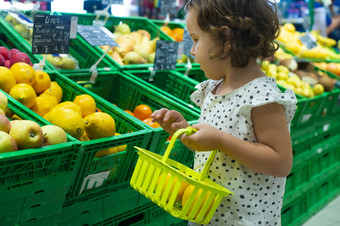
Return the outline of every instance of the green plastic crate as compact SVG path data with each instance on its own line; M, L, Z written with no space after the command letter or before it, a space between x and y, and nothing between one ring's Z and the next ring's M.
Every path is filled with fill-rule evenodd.
M98 77L93 85L88 82L91 75L89 72L83 72L79 71L72 74L67 74L68 77L86 87L106 100L116 105L123 110L128 110L133 111L136 106L140 104L146 104L150 106L153 111L161 108L166 108L179 111L186 119L191 124L197 123L199 116L197 112L178 102L173 100L167 96L161 94L150 88L147 82L143 81L138 81L135 79L122 73L113 71L112 72L103 70L98 72ZM164 153L167 144L166 142L169 135L161 128L152 128L134 117L124 112L129 118L143 124L144 127L152 131L152 137L146 149L160 154ZM170 158L178 157L174 159L188 165L192 164L192 160L191 155L187 156L187 152L190 152L183 144L178 141L178 143L171 153ZM136 156L135 161L137 158L137 154Z
M122 188L123 189L113 190L108 193L98 193L97 195L84 200L73 203L71 205L63 207L62 212L60 216L60 221L59 225L90 225L110 219L114 219L114 218L127 213L139 212L139 211L144 209L152 203L148 200L140 195L140 194L130 187Z
M55 71L46 71L50 76L52 81L56 81L63 90L63 96L62 101L73 101L76 96L82 94L88 94L92 96L96 102L97 107L104 112L109 114L115 119L116 125L116 132L122 135L81 142L82 154L79 160L79 169L66 197L67 201L71 202L77 199L87 198L85 196L105 190L109 191L117 187L129 186L129 180L132 174L133 157L135 156L134 147L136 145L146 148L151 136L151 131L145 128L142 122L138 123L127 117L124 111L116 107L102 98ZM122 145L127 145L125 151L99 158L94 157L98 151L109 148L121 146ZM18 103L19 106L35 115L39 119L46 122L47 121L22 105Z
M69 50L69 54L77 60L80 69L90 69L92 65L96 63L102 55L86 42L78 33L76 39L70 39ZM20 35L0 16L0 26L6 33L10 33L16 40L16 42L20 43L26 47L26 53L33 55L35 62L39 63L43 58L43 56L39 54L32 54L32 48L31 44ZM96 68L104 68L109 67L114 68L107 59L105 56L98 64ZM53 65L47 61L45 63L45 70L53 70L55 69ZM29 10L24 14L29 15ZM38 13L44 13L39 11ZM46 14L51 14L47 12Z
M200 114L200 108L190 100L190 95L196 90L195 87L199 82L193 79L184 76L180 73L176 71L158 71L156 72L152 82L149 82L150 72L149 70L131 70L124 73L131 76L138 81L142 80L150 84L150 87L159 92L163 94L168 96L176 101L179 99L185 102L187 106L195 110Z
M162 40L171 40L166 34L160 33L158 27L154 24L150 22L147 18L139 17L123 17L109 16L106 22L105 27L112 32L114 32L115 26L122 22L128 24L131 30L131 31L135 31L139 29L143 29L148 31L151 35L151 39L158 37ZM87 13L85 14L70 13L58 12L59 15L78 16L78 24L85 25L93 25L97 16L96 14ZM119 70L136 69L147 69L153 66L153 64L144 64L124 65L120 65L110 56L106 55L106 59L109 61L111 66ZM98 45L92 48L94 48L101 56L104 52ZM99 20L105 20L102 16Z
M33 223L43 221L47 218L51 220L56 218L60 213L66 194L70 188L71 183L78 168L79 157L81 154L81 143L69 135L67 135L68 142L60 144L47 146L39 148L19 150L19 151L0 154L0 222L4 225L24 225ZM35 121L41 126L49 124L44 121L39 119L36 115L27 109L23 108L21 104L5 93L8 99L8 109L22 119Z

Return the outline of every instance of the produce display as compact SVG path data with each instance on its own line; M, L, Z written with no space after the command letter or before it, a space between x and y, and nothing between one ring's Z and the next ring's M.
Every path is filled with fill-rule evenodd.
M138 64L153 63L155 55L156 43L160 38L156 37L152 39L150 33L146 30L140 29L136 31L131 31L130 26L124 23L122 23L115 27L115 32L113 33L116 38L115 40L120 47L114 47L108 51L108 55L109 55L120 65ZM107 46L100 46L105 52L109 47Z

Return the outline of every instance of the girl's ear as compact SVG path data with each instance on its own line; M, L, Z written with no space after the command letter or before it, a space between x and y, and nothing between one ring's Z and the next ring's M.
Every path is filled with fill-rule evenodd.
M229 27L228 26L224 26L222 27L224 34L224 52L229 52L230 48L231 48L230 37L230 32L231 32Z

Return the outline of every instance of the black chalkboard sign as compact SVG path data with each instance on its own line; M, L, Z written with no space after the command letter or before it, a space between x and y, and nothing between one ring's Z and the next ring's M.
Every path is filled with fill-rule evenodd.
M309 34L304 35L299 37L300 41L309 49L312 49L316 47L317 46L316 41L316 39L312 35L308 33Z
M154 69L155 71L168 70L175 70L176 68L176 64L178 53L178 47L179 43L174 41L157 40L156 45L155 58L154 65Z
M183 42L183 54L184 54L189 57L189 56L194 59L195 58L190 52L191 49L193 45L193 42L187 29L187 28L184 29Z
M110 32L107 28L103 27L96 26L90 25L77 25L77 32L92 46L101 46L105 45L112 46L118 46L118 44L112 39L114 38L112 32Z
M176 15L176 0L160 0L159 5L160 3L160 11L165 13L169 13L173 15Z
M32 46L32 54L54 54L69 53L69 47L71 24L71 16L62 16L52 15L36 14L34 17L33 33Z

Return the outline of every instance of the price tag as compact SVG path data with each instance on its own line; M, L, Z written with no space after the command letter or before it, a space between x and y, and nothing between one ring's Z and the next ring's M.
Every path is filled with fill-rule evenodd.
M118 46L118 44L113 40L114 38L113 34L107 28L103 27L96 26L90 25L78 25L77 28L77 32L92 46L101 46L105 45L112 46Z
M317 46L315 37L309 33L306 33L308 34L299 37L300 41L309 49L312 49L316 47Z
M187 29L187 28L184 29L183 42L183 54L185 54L185 55L194 59L196 58L190 53L190 51L193 45L193 42Z
M38 14L34 16L33 36L32 43L32 54L50 54L69 53L69 46L71 27L71 16L67 16L47 15Z
M178 49L179 43L174 41L172 41L158 40L156 44L155 58L154 65L154 69L155 71L168 70L175 70L176 68L176 64L178 53Z
M160 7L160 11L165 13L169 13L173 15L176 15L176 0L161 0L159 1Z

